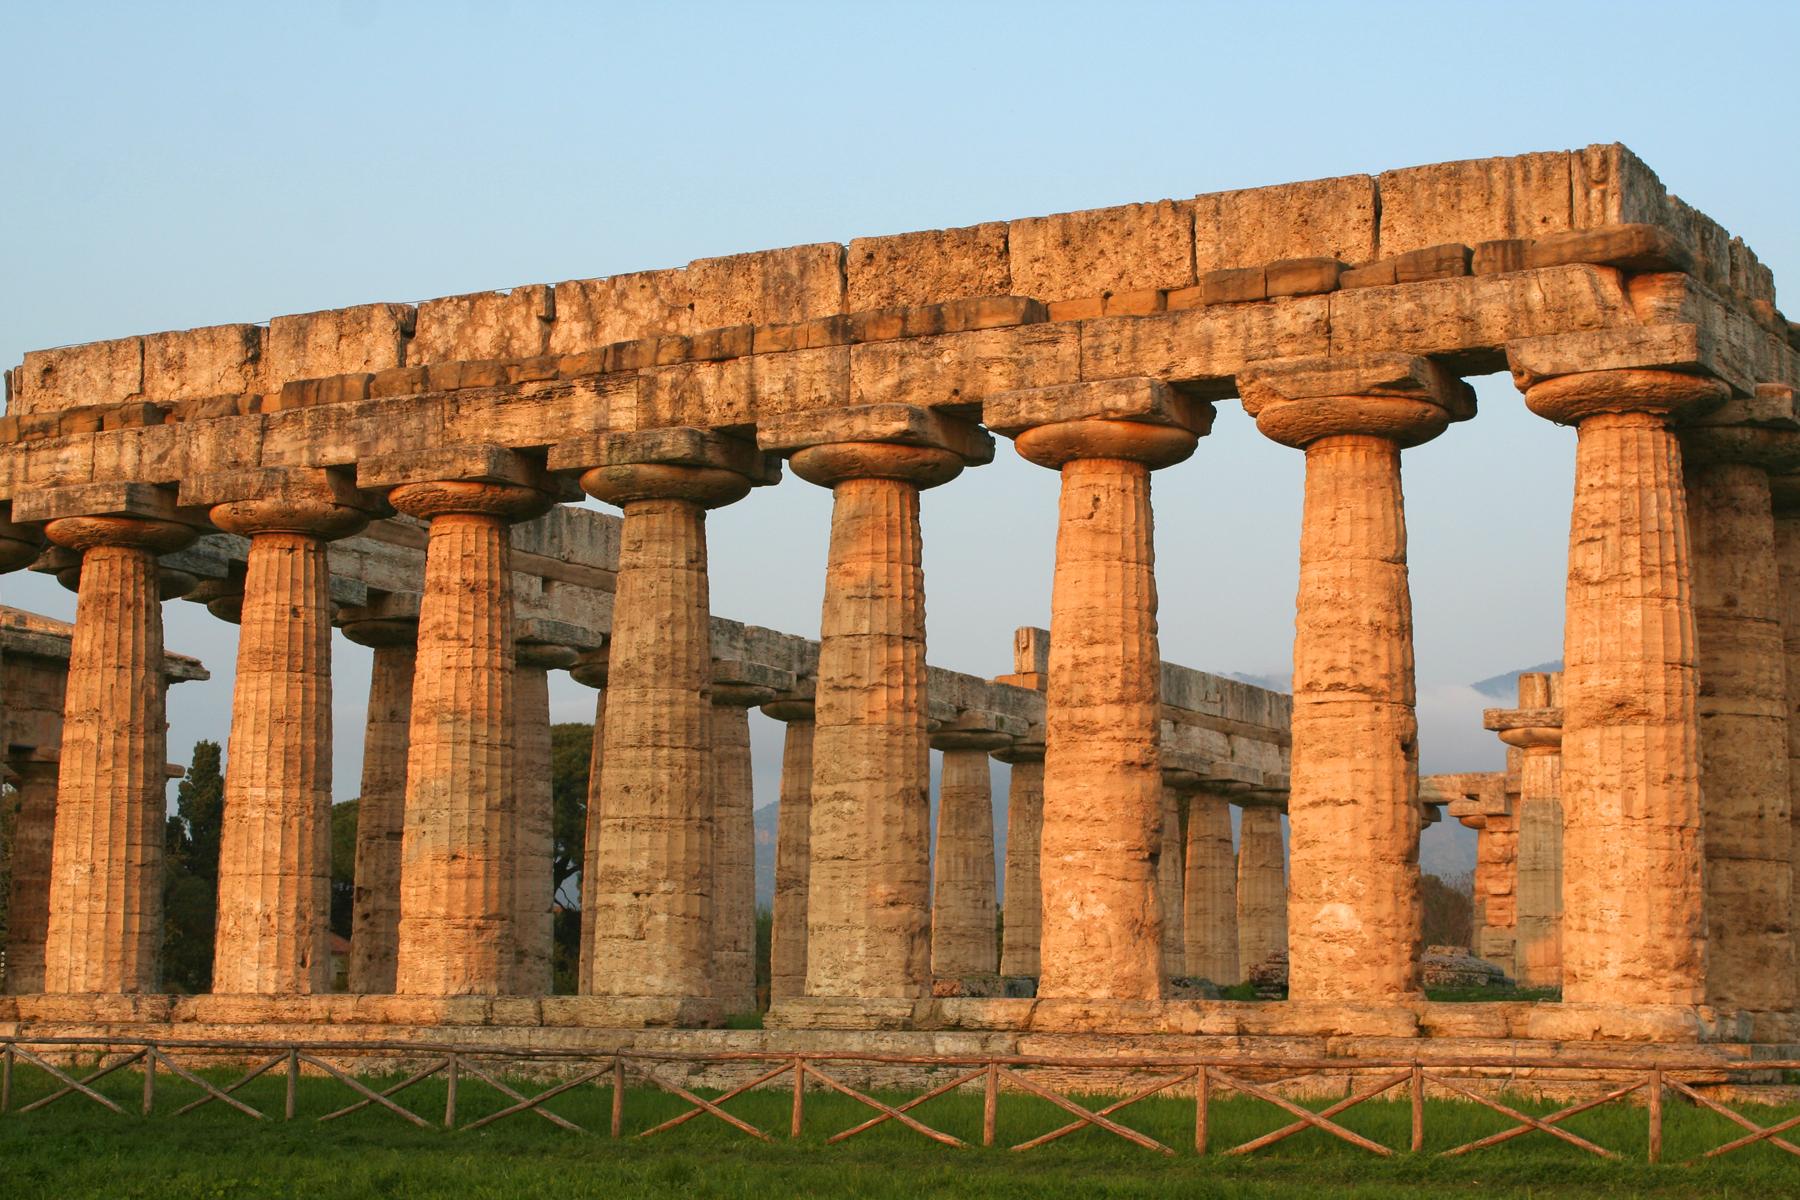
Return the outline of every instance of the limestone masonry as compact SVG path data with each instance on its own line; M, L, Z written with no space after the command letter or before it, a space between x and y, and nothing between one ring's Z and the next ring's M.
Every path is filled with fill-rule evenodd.
M757 1006L748 709L786 721L768 1025L789 1031L962 1030L975 1037L1336 1038L1335 1053L1396 1038L1758 1042L1800 1041L1796 798L1800 749L1800 330L1777 311L1772 276L1745 244L1671 194L1628 149L1609 144L695 261L684 267L32 351L9 373L0 433L0 566L51 571L80 594L72 630L21 615L3 621L7 754L20 797L1 1027L44 1031L342 1023L364 1033L479 1023L588 1044L608 1030L708 1026ZM1506 773L1419 779L1403 452L1477 417L1468 377L1506 370L1533 412L1576 431L1563 673L1522 677L1517 707L1486 714L1510 755ZM1164 662L1158 642L1153 478L1208 456L1215 404L1232 399L1306 462L1292 698ZM1010 672L987 680L928 665L920 497L992 462L998 439L1061 479L1050 630L1020 629ZM204 674L163 649L160 601L178 596L240 625L222 846L214 995L174 1001L157 995L166 681ZM782 483L783 467L833 495L825 598L817 643L716 616L707 573L707 513ZM1448 1007L1423 1000L1419 834L1441 809L1479 831L1476 952L1560 1002ZM547 672L557 669L598 690L582 896L580 995L551 997ZM332 626L373 649L347 997L327 992ZM1011 764L1003 913L994 864L989 757ZM1242 980L1288 980L1288 999L1252 1006L1203 998ZM932 750L944 756L935 846L928 825ZM586 494L618 507L619 518L564 506Z

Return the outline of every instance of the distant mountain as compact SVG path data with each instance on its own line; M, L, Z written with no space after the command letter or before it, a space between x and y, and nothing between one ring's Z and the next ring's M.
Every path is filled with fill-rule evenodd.
M1559 672L1564 667L1560 659L1524 668L1476 682L1470 685L1474 690L1486 696L1508 703L1516 702L1519 676L1525 673L1542 673Z

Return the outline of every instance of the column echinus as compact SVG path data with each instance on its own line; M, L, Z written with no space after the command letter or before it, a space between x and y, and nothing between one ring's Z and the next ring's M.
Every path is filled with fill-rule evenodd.
M508 991L514 971L516 834L514 676L516 650L509 525L539 515L556 502L557 488L537 461L502 446L467 445L364 459L357 470L359 487L387 489L390 503L401 512L429 523L410 718L403 824L395 992L405 995L493 995Z
M990 755L1009 746L1013 738L981 714L969 710L931 734L931 746L942 752L932 892L931 961L934 990L963 995L991 995L998 989L998 948L996 940L997 897Z
M317 468L236 470L184 479L178 495L183 506L206 507L214 527L250 538L243 590L221 831L212 991L216 993L281 995L330 991L332 981L329 946L331 825L331 620L327 542L356 533L384 506L360 493L340 472Z
M1562 846L1564 815L1560 787L1562 727L1560 674L1527 672L1519 676L1518 709L1486 709L1483 724L1521 754L1519 792L1516 811L1515 960L1519 984L1540 989L1561 986Z
M806 997L852 999L861 1020L906 1022L930 985L929 758L924 593L920 532L920 490L949 482L967 466L992 461L993 440L974 423L917 405L878 404L820 413L798 413L767 419L757 429L761 447L787 456L796 476L833 491L833 509L821 625L814 738Z
M1800 433L1792 389L1770 386L1679 425L1693 558L1693 599L1699 670L1699 723L1707 953L1707 1003L1721 1009L1787 1012L1796 1002L1796 967L1789 920L1792 897L1792 818L1787 740L1788 713L1771 479L1800 468Z
M1507 345L1510 368L1533 413L1578 429L1566 599L1563 687L1563 996L1565 1003L1617 1006L1694 1005L1705 1002L1706 935L1699 758L1697 659L1687 509L1681 454L1670 420L1718 404L1730 393L1726 384L1699 372L1706 356L1696 328L1678 325L1530 339Z
M711 738L713 773L713 878L712 963L713 995L728 1015L757 1010L756 967L755 846L753 772L748 711L794 688L793 674L750 661L713 659L711 689Z
M598 838L585 868L594 873L591 918L582 935L591 942L591 991L632 1007L628 1020L702 1024L725 1016L721 1002L712 996L711 968L714 910L711 643L705 512L743 498L754 486L776 483L780 465L742 439L693 427L602 434L552 448L550 464L556 470L579 469L586 493L623 509L620 556L610 637Z
M1047 684L1041 879L1044 900L1038 996L1046 998L1157 1001L1166 995L1156 872L1163 822L1160 760L1161 664L1157 634L1150 474L1189 457L1211 425L1212 406L1179 395L1155 379L1129 378L1009 393L984 402L984 423L1012 439L1021 458L1061 473Z
M554 800L548 671L573 667L579 653L572 643L581 631L562 632L562 623L533 617L521 622L516 642L514 725L515 839L514 913L516 928L511 992L522 995L549 995L553 990L555 876L554 863Z
M1454 374L1428 359L1396 352L1253 363L1237 377L1244 406L1267 437L1305 452L1306 464L1293 682L1289 914L1290 997L1308 1000L1385 1000L1417 994L1422 920L1418 858L1417 743L1412 626L1400 454L1474 414L1473 391Z
M772 1005L804 995L807 955L807 919L810 860L811 803L815 725L814 685L808 680L791 692L762 705L763 714L786 724L778 809L771 938L770 996Z
M100 484L38 489L14 498L12 520L43 521L50 542L81 554L78 600L65 695L46 933L44 991L58 993L157 992L162 925L166 736L162 622L156 555L180 549L195 538L195 530L175 519L174 497L169 491L138 484Z
M578 994L586 995L592 992L592 956L591 922L594 911L594 887L599 873L593 866L598 860L601 822L600 792L604 752L604 732L606 711L608 648L604 645L583 651L570 671L572 679L595 690L595 712L590 747L590 764L586 795L580 896L581 932L578 960Z
M340 627L348 640L373 649L365 726L356 833L350 950L347 971L347 990L359 994L386 994L395 991L400 906L400 886L409 736L419 620L419 596L393 593L371 598L369 606L340 612Z

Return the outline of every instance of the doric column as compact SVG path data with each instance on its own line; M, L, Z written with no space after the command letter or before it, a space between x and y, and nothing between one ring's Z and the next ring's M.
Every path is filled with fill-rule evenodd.
M509 990L518 995L550 995L554 990L554 803L548 671L569 668L576 662L577 650L559 641L521 635L516 645L514 721L516 818L514 919L516 924L513 976Z
M933 978L946 981L978 981L965 994L980 994L994 986L998 966L996 935L997 897L991 779L989 755L1010 745L1012 736L996 730L980 714L963 713L955 723L932 733L931 745L942 752L932 896L931 953Z
M1790 799L1790 860L1794 871L1790 886L1790 933L1800 937L1800 474L1791 474L1772 480L1772 496L1775 513L1775 548L1778 570L1784 652Z
M763 713L786 724L779 803L771 939L770 999L772 1004L804 995L807 953L807 920L815 707L810 688L762 705Z
M756 663L715 659L712 668L713 855L714 893L712 932L712 993L728 1014L754 1012L758 1008L756 990L754 781L748 711L793 688L793 676Z
M1184 889L1184 967L1182 974L1224 987L1240 982L1237 880L1237 859L1234 852L1229 800L1216 786L1201 785L1189 794Z
M1030 734L995 756L1010 764L1007 810L1007 841L1005 870L1004 915L1000 971L1003 978L1037 978L1040 968L1042 897L1040 882L1040 853L1043 815L1044 729L1035 725Z
M170 511L168 498L126 485L123 503L106 515L64 515L50 489L14 499L15 518L28 506L51 518L45 532L53 543L82 554L80 586L65 697L45 952L45 992L155 992L159 984L166 799L166 738L162 624L155 555L183 547L195 536L188 527L151 514Z
M223 994L292 994L330 991L331 619L327 542L362 530L375 508L341 476L318 468L232 472L183 480L181 503L208 506L214 526L250 539L244 583L221 833L212 991Z
M416 667L417 597L386 596L382 608L345 615L342 631L351 641L373 648L357 819L350 959L347 965L347 990L361 994L382 994L394 992L398 949L401 865L412 692Z
M926 994L930 970L929 778L923 577L920 546L920 491L952 480L967 465L991 460L992 439L969 423L918 407L894 404L775 418L758 427L759 445L789 456L797 476L833 490L833 514L821 627L817 684L806 995L908 1001Z
M508 990L514 967L516 875L514 620L509 525L542 513L553 503L554 488L537 466L514 452L499 447L456 447L424 454L361 462L358 481L365 487L390 487L389 500L399 511L430 523L408 741L407 790L404 804L396 993L417 995L498 994Z
M657 1020L713 1019L722 1013L710 995L714 912L711 645L705 528L705 511L743 498L755 484L775 482L778 466L740 439L689 428L640 433L610 434L552 450L552 467L586 467L581 484L589 494L623 509L620 559L610 643L600 822L593 903L591 987L596 994L642 998L658 1005Z
M1663 342L1681 337L1685 326L1539 339L1509 345L1510 366L1532 412L1578 429L1566 605L1563 693L1564 888L1563 969L1565 1002L1613 1005L1694 1005L1705 1001L1706 932L1698 742L1698 690L1687 512L1680 448L1667 423L1674 415L1718 403L1728 389L1709 377L1661 367L1695 362L1695 338L1667 353Z
M1161 943L1162 970L1167 981L1186 976L1185 887L1185 852L1182 829L1183 793L1191 790L1195 780L1186 777L1172 783L1170 776L1177 773L1165 769L1162 793L1161 836L1157 856L1156 883L1162 932Z
M1497 732L1503 742L1520 752L1520 788L1516 811L1515 960L1517 981L1528 988L1561 987L1562 843L1564 817L1561 796L1561 674L1527 673L1520 675L1517 710L1487 709L1484 726Z
M983 405L986 424L1012 438L1022 458L1062 473L1049 651L1041 882L1044 899L1039 995L1048 998L1154 1000L1165 994L1155 870L1162 836L1162 783L1159 762L1161 664L1157 638L1150 471L1187 459L1210 426L1212 406L1178 396L1156 380L1122 379L1011 394Z
M49 904L59 763L53 758L26 756L13 758L17 808L12 834L5 962L6 991L17 995L45 991L45 941L50 913Z
M1288 897L1281 809L1270 804L1245 804L1240 812L1237 870L1237 916L1240 974L1249 979L1252 971L1288 954Z
M1423 816L1427 823L1437 819L1441 810L1476 832L1476 860L1472 878L1472 952L1516 977L1514 940L1517 842L1513 797L1507 788L1512 769L1504 772L1468 773L1428 777L1423 783Z
M581 653L571 671L571 677L583 685L596 689L595 712L590 747L590 766L586 796L581 884L580 945L578 957L578 994L586 995L592 993L592 940L590 936L594 911L594 889L598 875L595 865L599 860L600 814L600 791L604 758L604 736L608 651L603 647Z
M1788 1012L1796 1001L1795 957L1789 924L1792 890L1791 802L1787 741L1788 718L1778 571L1770 476L1800 467L1800 432L1795 431L1793 393L1771 388L1768 395L1735 402L1684 427L1680 433L1693 557L1693 596L1699 672L1699 726L1707 930L1707 1002L1717 1008ZM1787 428L1759 427L1749 421L1784 414Z
M1400 462L1401 449L1428 441L1454 420L1474 415L1474 396L1466 384L1432 361L1399 353L1259 363L1238 376L1244 405L1267 437L1306 452L1306 472L1296 624L1291 796L1290 993L1296 999L1385 1000L1416 994L1422 919L1418 863L1417 748L1411 614Z

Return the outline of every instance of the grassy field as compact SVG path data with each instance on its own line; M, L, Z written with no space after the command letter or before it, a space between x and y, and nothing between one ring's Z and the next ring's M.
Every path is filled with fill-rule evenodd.
M1124 1121L1181 1151L1171 1159L1091 1129L1022 1155L1002 1148L1061 1125L1067 1118L1042 1099L1008 1092L1001 1098L996 1149L982 1149L980 1095L956 1094L927 1103L917 1113L927 1123L976 1144L963 1150L940 1146L891 1123L835 1147L824 1139L872 1114L847 1098L808 1091L805 1136L788 1141L789 1092L755 1092L730 1102L729 1110L777 1136L773 1145L755 1142L707 1116L649 1140L607 1138L610 1090L584 1085L551 1102L550 1108L596 1133L573 1135L527 1113L476 1131L419 1130L390 1113L371 1109L325 1125L311 1119L350 1102L354 1094L334 1080L302 1079L298 1120L258 1122L215 1103L180 1118L173 1111L201 1093L191 1085L159 1074L155 1116L138 1116L142 1077L120 1073L100 1087L132 1115L118 1116L75 1096L35 1113L0 1115L0 1195L12 1200L42 1197L306 1197L310 1200L359 1200L364 1197L747 1197L828 1196L1155 1197L1182 1196L1515 1197L1736 1196L1764 1198L1800 1195L1800 1160L1760 1145L1705 1166L1645 1165L1645 1111L1614 1105L1572 1118L1568 1128L1626 1156L1626 1163L1604 1162L1538 1133L1455 1160L1400 1154L1386 1161L1312 1130L1246 1159L1192 1154L1192 1101L1150 1100L1128 1109ZM1682 1161L1736 1135L1737 1129L1713 1114L1671 1102L1666 1112L1665 1157ZM1428 1102L1428 1153L1506 1128L1507 1119L1470 1103ZM1210 1112L1214 1147L1234 1145L1283 1124L1286 1116L1258 1100L1217 1098ZM1411 1116L1405 1103L1371 1102L1340 1117L1344 1125L1392 1147L1408 1144ZM626 1134L643 1130L687 1107L672 1095L632 1089L627 1091ZM497 1092L464 1076L458 1122L473 1120L508 1103ZM403 1094L409 1108L441 1121L445 1085L433 1078ZM280 1116L285 1083L271 1075L239 1093L253 1106ZM14 1076L13 1105L27 1103L49 1090L46 1078L22 1066ZM1749 1114L1764 1125L1784 1114L1764 1109ZM1555 1106L1514 1102L1540 1114Z

